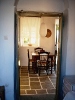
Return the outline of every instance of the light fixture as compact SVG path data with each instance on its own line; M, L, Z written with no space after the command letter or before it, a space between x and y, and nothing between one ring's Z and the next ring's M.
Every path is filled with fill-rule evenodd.
M40 33L41 37L45 37L47 33L47 27L45 23L43 22L42 21L40 28Z
M49 38L52 34L51 30L49 29L47 29L47 32L46 37Z

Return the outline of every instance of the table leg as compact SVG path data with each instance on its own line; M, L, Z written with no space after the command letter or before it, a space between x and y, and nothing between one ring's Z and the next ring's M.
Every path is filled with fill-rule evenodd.
M53 62L52 63L53 59L53 55L51 58L51 74L52 74Z

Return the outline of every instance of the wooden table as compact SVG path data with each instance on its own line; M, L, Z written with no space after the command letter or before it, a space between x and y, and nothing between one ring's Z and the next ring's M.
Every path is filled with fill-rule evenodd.
M34 52L32 54L32 59L37 60L35 61L39 60L39 54ZM51 75L52 73L52 69L53 65L52 62L55 55L51 53L50 52L49 57L51 60ZM35 67L33 64L33 68L37 73L37 63Z

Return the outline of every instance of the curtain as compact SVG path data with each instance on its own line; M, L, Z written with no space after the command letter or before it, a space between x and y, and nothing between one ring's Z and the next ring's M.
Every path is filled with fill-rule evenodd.
M38 46L40 41L40 33L39 35L40 29L40 18L38 17L21 17L20 20L20 42L21 46L24 46L30 44L35 45L33 46Z

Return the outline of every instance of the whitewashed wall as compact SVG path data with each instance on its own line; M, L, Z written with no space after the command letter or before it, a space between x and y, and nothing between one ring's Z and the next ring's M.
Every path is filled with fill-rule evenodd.
M74 40L75 34L75 11L74 13L75 5L75 0L64 0L64 9L63 13L64 17L63 22L63 27L62 42L62 56L61 60L62 58L61 66L61 70L60 68L61 72L61 78L60 79L59 90L61 90L61 92L59 92L59 96L60 100L62 100L63 94L62 96L63 92L62 89L63 83L63 79L64 75L75 75L75 38Z
M19 0L17 7L17 10L32 11L38 11L51 12L63 12L64 7L63 9L64 6L62 5L64 5L63 0Z
M74 11L75 7L75 0L68 0L69 5L68 8L68 21L69 19L68 26L68 36L67 49L67 57L66 60L67 58L66 63L66 74L69 75L75 75L75 9Z
M48 51L54 54L55 44L55 18L53 17L44 17L44 22L46 23L47 27L47 29L50 29L52 33L51 37L47 38L47 37L42 38L44 37L40 37L40 45L43 49L44 47L44 50ZM42 19L43 21L43 18Z
M34 50L34 47L19 47L19 55L20 65L23 66L28 66L28 60L27 49L29 49L30 54L30 58L32 58L31 54Z
M14 5L13 7L14 1L12 0L0 0L0 86L4 85L5 87L5 100L14 100Z

